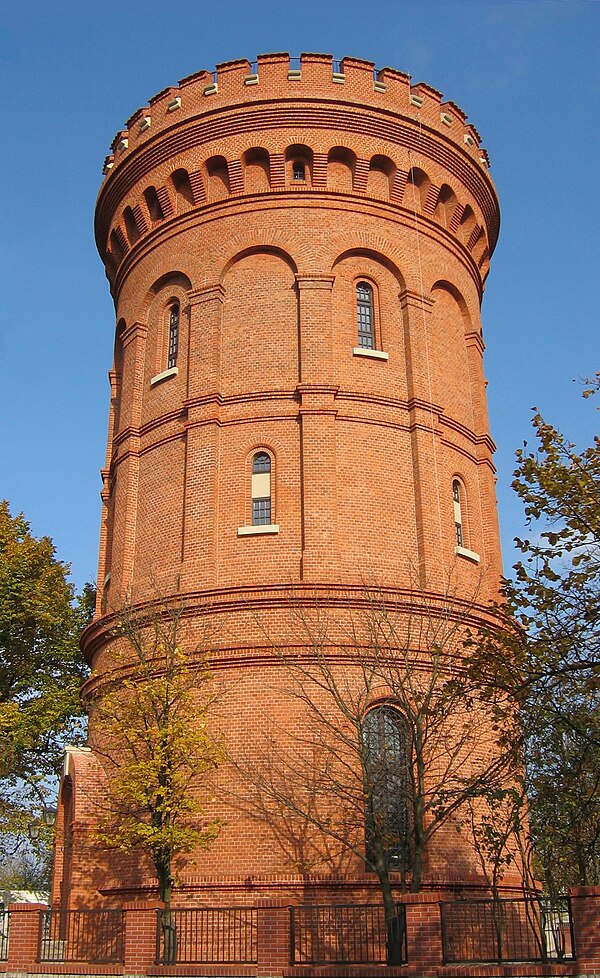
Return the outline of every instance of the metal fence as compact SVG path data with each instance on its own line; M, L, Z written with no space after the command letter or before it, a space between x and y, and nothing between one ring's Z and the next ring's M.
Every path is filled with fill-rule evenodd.
M571 960L575 955L570 905L567 897L552 906L545 900L532 898L445 902L440 904L444 963L495 962L529 961L540 962Z
M399 903L396 907L396 917L387 927L382 905L303 906L291 908L291 964L364 964L407 963L405 907Z
M5 961L8 957L9 936L10 922L10 911L2 909L0 912L0 961Z
M73 910L50 909L40 912L38 947L38 961L43 962L64 962L115 963L124 961L123 915L121 910Z
M255 908L238 907L234 908L207 908L177 909L157 912L156 963L207 964L251 964L257 962L257 934L258 912Z

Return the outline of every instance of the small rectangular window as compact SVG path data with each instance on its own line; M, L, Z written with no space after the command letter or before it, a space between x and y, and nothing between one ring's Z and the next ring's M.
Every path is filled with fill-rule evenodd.
M265 525L270 525L271 521L271 500L269 496L268 498L252 499L252 525L256 526Z

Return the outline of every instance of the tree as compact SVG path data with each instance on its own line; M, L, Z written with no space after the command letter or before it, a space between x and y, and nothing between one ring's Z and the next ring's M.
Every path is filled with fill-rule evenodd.
M538 447L532 451L526 446L518 452L513 486L523 501L531 536L515 541L524 557L515 566L515 579L504 583L505 603L497 609L497 625L473 651L472 671L492 694L500 688L519 703L526 765L532 839L547 888L554 897L571 884L600 884L600 535L600 439L581 452L535 410L533 424ZM585 398L600 391L600 373L585 387Z
M14 854L6 858L0 870L0 890L23 890L37 892L49 891L50 887L52 867L51 833L50 837L46 842L41 853L30 849L21 848Z
M0 738L2 745L0 761L0 846L5 858L21 845L31 821L39 821L53 790L65 742L80 739L83 732L84 712L79 701L79 689L87 669L79 652L79 635L88 614L91 586L87 586L80 601L74 602L74 589L67 579L69 568L56 558L55 550L49 537L34 538L23 515L11 517L8 502L0 503Z
M528 711L527 736L528 785L532 842L536 853L539 870L549 896L556 900L572 885L598 885L600 881L600 752L590 740L571 730L555 716L539 717L536 730L534 724L535 705Z
M170 910L176 862L193 848L209 846L220 830L219 820L204 817L201 796L204 776L218 766L223 756L223 745L209 734L208 717L216 696L211 680L208 650L202 643L186 651L181 634L183 607L170 605L163 601L144 612L127 606L118 613L113 635L116 647L114 669L107 688L98 688L90 705L91 723L90 743L106 775L106 808L95 834L98 841L108 847L124 851L143 850L151 857L156 874L160 898L164 903L163 924L165 960L174 960L176 945Z
M298 709L285 731L279 729L260 747L261 761L241 756L235 760L250 789L242 804L250 815L267 823L298 869L307 872L327 866L337 872L354 857L377 875L383 901L387 931L387 963L400 963L402 934L394 897L394 880L399 878L401 890L420 891L426 852L442 827L455 823L465 804L504 780L508 758L491 739L482 746L482 729L492 738L497 711L493 718L467 680L461 661L462 643L473 606L448 596L436 599L419 590L401 599L380 589L368 595L342 626L344 615L337 603L316 600L291 608L296 625L290 653L272 645L285 675L285 694ZM515 719L508 709L506 723Z
M527 803L523 780L516 778L510 786L505 787L491 786L483 792L476 806L470 799L464 817L478 860L479 865L495 904L501 899L501 885L507 870L519 859L523 893L527 895L536 890L535 881L530 871L531 859L527 821Z

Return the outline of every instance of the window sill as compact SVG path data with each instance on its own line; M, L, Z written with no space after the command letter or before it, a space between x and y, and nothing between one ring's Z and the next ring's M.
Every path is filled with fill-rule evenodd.
M477 553L466 548L460 546L456 546L454 550L455 554L462 557L467 559L475 563L480 563L480 555Z
M165 380L178 374L178 367L176 366L165 370L151 378L150 382L150 386L153 386Z
M387 361L389 358L389 353L379 350L360 347L355 347L353 350L353 355L356 356L366 357L376 359Z
M264 524L262 525L240 526L237 531L238 536L262 535L265 534L278 534L279 530L279 524Z

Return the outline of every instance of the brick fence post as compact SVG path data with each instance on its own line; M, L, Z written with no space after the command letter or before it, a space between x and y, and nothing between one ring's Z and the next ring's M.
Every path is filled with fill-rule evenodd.
M260 978L275 978L282 975L290 965L290 901L282 900L258 900L256 904L258 912L257 937L257 964L256 975Z
M600 975L600 886L572 887L569 892L571 903L577 970L578 975Z
M124 974L146 974L149 968L155 965L157 945L157 933L158 911L161 907L155 902L131 902L123 905L124 925Z
M407 947L408 971L409 975L435 975L443 964L443 958L440 908L439 901L432 901L431 896L424 894L406 894L401 897L406 909Z
M40 911L46 911L46 904L20 903L14 903L9 905L10 917L9 946L6 967L7 972L31 972L36 970L35 966L38 958L38 946L40 923Z

